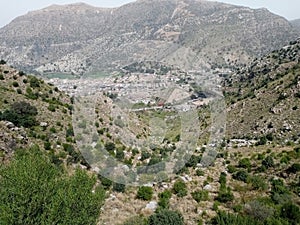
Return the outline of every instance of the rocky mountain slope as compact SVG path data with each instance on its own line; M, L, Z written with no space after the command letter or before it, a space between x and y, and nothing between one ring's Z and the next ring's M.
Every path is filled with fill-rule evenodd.
M143 0L131 3L118 8L106 9L93 7L85 4L55 5L18 17L0 30L0 57L5 59L13 65L23 69L45 73L49 72L83 74L111 70L140 60L161 61L170 65L176 65L185 70L199 68L209 69L213 67L226 67L249 62L253 57L257 57L286 44L290 40L295 39L298 34L286 19L271 13L265 9L253 9L215 2L191 0L178 0L148 1Z
M298 19L290 21L293 26L297 29L300 30L300 19Z
M242 138L259 138L264 136L268 136L270 140L277 138L285 140L297 140L300 136L300 129L299 125L300 121L299 115L300 93L300 39L292 42L288 45L261 58L253 61L250 66L240 70L234 75L227 78L225 82L225 94L229 105L228 112L228 131L231 137Z

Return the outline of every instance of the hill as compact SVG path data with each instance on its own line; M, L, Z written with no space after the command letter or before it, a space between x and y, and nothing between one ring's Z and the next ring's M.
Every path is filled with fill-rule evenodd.
M229 103L228 112L228 128L229 136L239 138L259 138L263 136L269 136L269 138L276 138L287 141L299 139L300 135L299 118L299 105L300 101L299 96L300 79L299 81L300 63L300 39L293 42L279 50L275 51L259 59L254 60L248 67L240 70L234 75L225 80L225 94Z
M298 19L294 20L290 21L290 22L296 29L300 30L300 19Z
M162 1L137 1L117 8L107 9L93 7L85 4L55 5L20 16L4 27L0 29L0 41L1 57L16 67L26 70L37 71L41 73L57 73L90 74L114 69L139 61L160 61L169 65L175 65L186 70L198 68L208 69L218 67L233 67L237 64L243 65L253 58L264 54L286 44L298 36L287 20L271 13L265 9L253 9L221 3L208 1L186 0L180 1L164 0Z

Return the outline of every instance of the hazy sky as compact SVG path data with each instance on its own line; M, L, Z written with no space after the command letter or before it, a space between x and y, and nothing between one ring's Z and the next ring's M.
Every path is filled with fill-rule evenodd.
M122 5L129 2L134 0L0 0L1 5L0 12L0 27L4 26L16 17L24 14L30 11L38 9L43 8L52 4L65 4L77 2L84 2L94 6L105 7L113 7ZM290 20L300 18L300 0L217 0L223 2L231 3L231 4L247 6L254 8L264 7L269 9L269 10Z

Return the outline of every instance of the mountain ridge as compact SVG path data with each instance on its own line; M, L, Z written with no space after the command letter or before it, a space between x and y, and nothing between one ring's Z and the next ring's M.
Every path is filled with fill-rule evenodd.
M105 9L82 4L75 4L60 6L52 6L18 17L8 25L0 29L0 41L1 57L13 65L24 69L41 73L66 73L83 74L94 73L98 71L110 71L140 60L151 60L162 61L167 64L175 64L186 70L198 68L210 69L214 67L230 67L236 64L247 64L251 59L264 54L288 43L287 40L294 40L298 35L287 20L264 9L252 9L245 7L216 2L187 0L179 1L151 1L146 0L129 3L117 8ZM27 65L25 69L21 67Z

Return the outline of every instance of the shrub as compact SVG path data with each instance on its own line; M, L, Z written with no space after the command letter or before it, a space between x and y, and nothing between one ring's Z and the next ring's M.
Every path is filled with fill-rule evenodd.
M109 142L105 144L105 149L110 152L115 150L115 148L116 148L114 143L113 142Z
M135 216L135 217L130 218L125 221L122 225L147 225L147 219L143 217L139 216Z
M6 61L2 59L0 61L0 65L5 65L6 63Z
M249 176L247 172L243 170L241 170L239 171L234 174L233 175L233 179L239 180L240 181L247 182L247 180Z
M178 212L165 209L163 209L150 216L148 221L148 225L184 225L183 216Z
M222 203L226 203L231 201L234 200L234 196L233 195L230 188L226 187L221 189L220 190L216 199L218 201Z
M237 170L235 166L231 165L229 165L228 164L227 169L229 173L233 173L237 171L235 170Z
M99 180L100 178L101 183L105 190L109 189L112 185L113 183L110 179L100 175L99 173L98 176Z
M253 176L252 178L251 176L249 180L251 184L253 189L256 190L267 190L268 186L268 184L266 183L264 178L260 176Z
M5 79L2 73L0 73L0 80L4 80Z
M292 173L296 173L300 171L300 164L299 163L295 163L291 165L287 170L287 172Z
M300 223L300 210L298 206L290 202L284 204L281 209L281 216L286 219L291 223L289 224L295 225Z
M49 104L48 109L49 111L54 112L56 111L56 106L52 104Z
M40 83L39 79L33 76L31 77L30 78L30 82L29 80L30 86L31 88L35 88L40 87Z
M147 201L151 200L153 195L153 189L151 187L143 186L141 187L139 187L137 194L137 198Z
M238 167L247 168L245 169L251 168L251 162L249 158L244 158L240 160L238 165L240 166Z
M169 199L170 199L172 195L171 191L167 190L163 191L165 192L159 193L158 197L159 195L159 200L158 204L160 207L165 209L169 207Z
M215 225L262 225L260 222L248 216L236 215L221 211L219 212L218 212L217 216L212 219L212 224Z
M173 188L173 190L175 194L179 197L183 197L187 195L187 190L186 185L183 181L179 180L178 180L174 183Z
M201 191L200 190L198 191L192 192L191 194L194 200L198 202L198 203L202 201L207 201L209 198L208 193L209 192L205 190Z
M18 94L22 94L22 90L18 88L17 91Z
M16 102L11 105L9 110L4 111L0 116L0 120L5 120L9 121L13 123L17 126L22 126L28 128L37 125L37 121L36 121L35 117L38 113L36 107L30 105L29 103L21 101L22 102Z
M268 156L262 161L262 165L266 167L267 168L274 167L275 165L273 158L274 157Z
M90 177L84 170L77 170L74 174L70 175L61 167L55 166L50 160L37 146L28 150L24 150L16 151L14 160L0 168L1 179L0 180L0 206L1 210L0 217L1 224L58 224L65 225L96 224L101 206L105 198L105 194L104 190L96 186L96 181L95 177Z
M19 86L18 82L15 81L12 83L13 87L19 87Z
M113 183L113 191L120 192L125 192L126 187L125 184L119 183Z
M44 142L44 146L45 150L50 150L51 148L51 143L49 142Z

